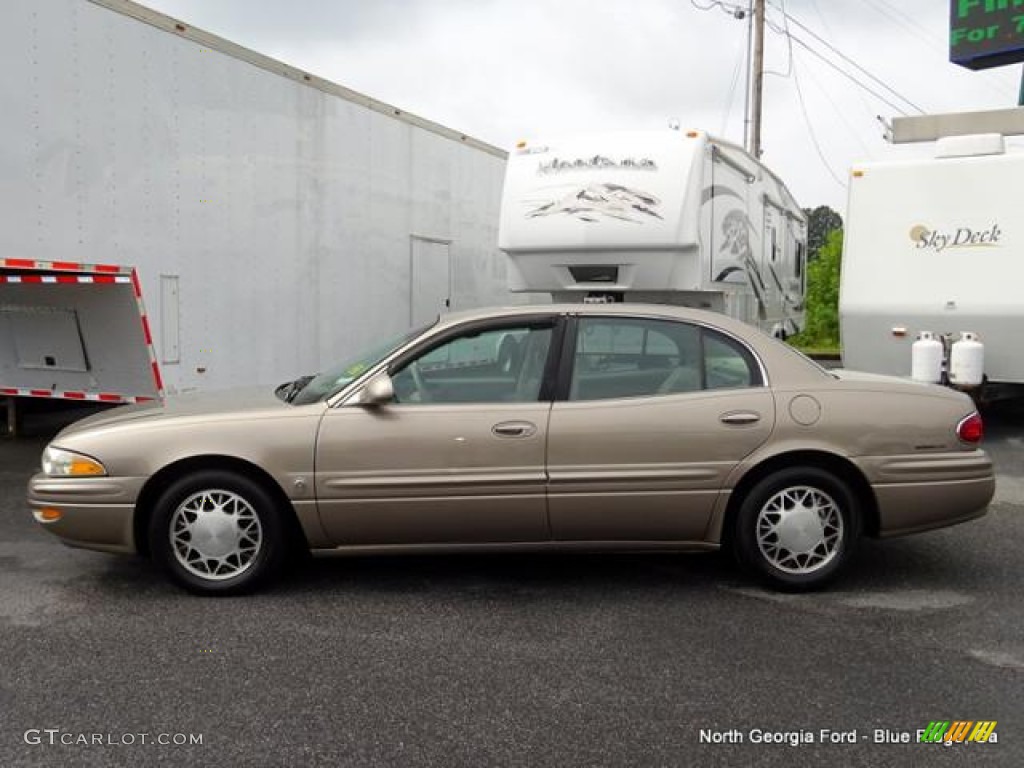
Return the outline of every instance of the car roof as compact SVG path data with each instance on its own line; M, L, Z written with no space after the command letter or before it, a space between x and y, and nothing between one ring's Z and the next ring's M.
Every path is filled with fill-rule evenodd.
M673 305L641 303L617 302L613 303L567 303L533 304L475 309L443 314L440 318L440 324L447 326L475 320L485 320L491 318L523 316L543 314L569 314L585 316L625 316L658 317L691 321L722 328L745 338L762 333L754 327L717 312Z

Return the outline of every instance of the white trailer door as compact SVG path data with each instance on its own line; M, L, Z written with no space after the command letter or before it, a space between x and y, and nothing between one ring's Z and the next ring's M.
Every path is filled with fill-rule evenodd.
M109 265L86 265L62 262L57 269L49 262L0 259L0 394L7 395L112 402L140 402L162 396L162 382L152 343L152 337L136 275L128 268Z
M416 236L411 236L411 260L410 277L411 281L410 316L410 326L418 326L431 321L450 307L450 241Z
M89 370L77 315L74 309L55 307L7 306L0 307L0 324L5 323L9 325L17 366L23 369L32 369L46 371L85 372Z

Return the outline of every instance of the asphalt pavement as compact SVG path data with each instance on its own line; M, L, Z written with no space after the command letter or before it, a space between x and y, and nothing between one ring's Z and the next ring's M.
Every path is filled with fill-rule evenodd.
M146 561L68 549L34 525L24 502L24 486L54 425L26 419L27 436L0 441L0 766L301 766L811 766L1024 765L1024 608L1021 557L1024 545L1024 409L1005 408L988 415L988 447L999 469L996 500L987 516L969 524L904 539L865 542L850 569L829 591L786 596L759 588L718 555L417 557L314 560L270 591L246 598L201 599L176 590ZM934 721L997 721L995 744L917 744L917 733Z

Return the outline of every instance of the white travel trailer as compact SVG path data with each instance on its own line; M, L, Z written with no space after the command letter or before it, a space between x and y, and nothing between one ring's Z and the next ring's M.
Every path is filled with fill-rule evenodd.
M502 201L498 245L510 258L510 290L550 293L555 301L644 301L706 308L731 315L783 338L802 329L807 219L781 180L743 149L698 131L668 130L604 134L544 142L523 142L510 154Z
M505 260L496 247L500 195L506 152L266 57L127 0L5 0L0 28L0 101L4 106L0 151L0 396L132 402L169 393L251 384L273 385L320 369L390 332L397 333L447 310L508 302Z
M1024 384L1024 356L1021 344L1024 310L1019 279L1024 261L1024 220L1020 212L1024 191L1024 152L1006 151L1001 134L943 137L935 143L935 156L898 161L865 163L854 167L850 181L839 304L844 366L854 369L947 382L966 389L977 387L983 378L992 385L987 394L998 395L997 384Z

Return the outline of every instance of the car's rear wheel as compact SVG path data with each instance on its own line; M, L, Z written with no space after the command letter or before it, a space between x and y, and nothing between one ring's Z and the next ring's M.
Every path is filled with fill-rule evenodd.
M736 519L735 540L741 563L776 587L792 590L812 589L822 586L834 577L847 562L860 534L861 520L855 497L845 482L826 470L808 467L782 470L761 479L743 499Z
M171 485L159 499L150 522L149 543L154 557L180 586L198 594L227 595L251 591L272 577L280 568L285 552L284 530L271 497L259 484L239 474L209 470L186 476Z

